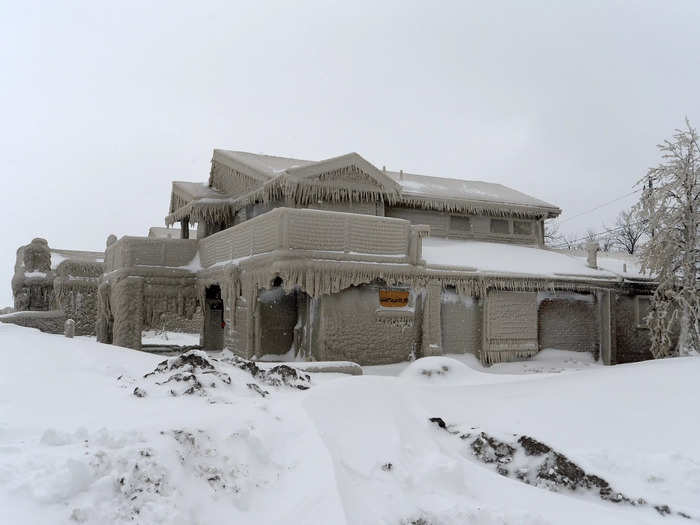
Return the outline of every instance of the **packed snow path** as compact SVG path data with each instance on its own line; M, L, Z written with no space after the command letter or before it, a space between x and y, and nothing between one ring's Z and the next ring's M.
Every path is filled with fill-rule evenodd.
M524 434L545 443L590 473L601 476L620 492L655 504L662 503L694 518L700 515L700 424L697 409L700 404L700 359L691 357L604 368L580 359L580 371L556 373L558 365L539 361L525 367L510 366L507 374L486 373L467 359L431 358L384 370L399 376L344 376L337 374L292 374L280 368L275 376L252 372L229 355L193 357L179 362L144 353L98 344L82 338L70 340L11 325L0 325L0 350L4 356L0 377L0 524L118 523L219 524L229 523L386 524L486 524L693 523L677 514L663 516L652 508L610 503L584 491L553 492L500 475L477 457L467 441L429 421L437 416L461 433L493 436L511 444Z

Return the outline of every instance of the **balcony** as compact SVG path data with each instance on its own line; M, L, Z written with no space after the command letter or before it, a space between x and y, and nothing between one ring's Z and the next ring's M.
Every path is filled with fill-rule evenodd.
M407 220L357 214L307 209L277 208L264 214L200 240L200 260L203 267L208 268L218 264L262 254L277 252L343 260L357 260L374 262L415 263L420 255L420 244L416 241L425 228L412 226Z
M105 255L105 274L122 269L140 267L147 268L159 267L183 269L194 259L197 251L197 240L191 239L164 239L124 236L107 248Z

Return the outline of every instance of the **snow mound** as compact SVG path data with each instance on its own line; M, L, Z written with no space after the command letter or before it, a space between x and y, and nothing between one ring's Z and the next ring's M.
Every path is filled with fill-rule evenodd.
M238 395L249 395L265 397L270 393L267 388L272 387L288 387L301 390L309 389L311 381L310 376L286 365L279 365L267 370L259 368L254 362L243 359L230 352L223 352L219 358L212 357L200 350L191 350L180 355L160 362L153 371L145 374L132 393L137 397L146 397L151 392L166 392L171 396L195 395L209 398L209 402L226 401L232 400L227 395L234 391ZM130 378L120 377L122 383L128 383ZM247 387L242 390L241 385Z
M508 477L536 487L554 492L564 492L593 495L604 501L625 505L646 507L650 506L662 516L674 514L686 519L692 518L688 513L673 510L668 504L651 504L643 498L631 498L613 488L608 481L598 475L587 472L564 454L554 450L546 444L530 436L522 435L515 440L502 440L484 432L470 433L463 433L453 430L441 417L431 417L430 421L468 444L475 459L496 471L501 476Z
M435 384L465 384L473 382L475 378L482 374L463 363L452 358L440 356L432 356L418 359L409 365L398 377L406 379L420 381Z

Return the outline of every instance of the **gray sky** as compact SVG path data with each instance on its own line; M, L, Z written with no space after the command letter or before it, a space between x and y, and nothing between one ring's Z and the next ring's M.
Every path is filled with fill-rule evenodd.
M356 151L375 165L438 176L500 182L563 207L563 219L629 192L648 167L659 160L654 146L682 124L685 114L700 127L700 1L505 2L228 2L37 2L0 0L0 209L6 224L0 245L0 305L11 304L10 281L17 247L40 235L56 248L102 250L108 233L145 235L150 225L164 225L171 180L207 180L212 147L318 159ZM612 223L619 210L634 202L632 197L563 224L563 231L580 232Z

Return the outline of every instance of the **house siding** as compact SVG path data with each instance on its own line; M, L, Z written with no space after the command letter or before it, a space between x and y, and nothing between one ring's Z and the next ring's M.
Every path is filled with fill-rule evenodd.
M599 351L600 341L598 310L597 304L593 301L565 299L555 299L543 300L540 304L538 314L538 333L540 349L554 349L584 352L591 352L597 356Z
M614 317L616 337L616 363L620 364L640 361L654 358L650 350L651 343L648 329L638 327L636 317L635 296L631 295L616 294L614 302Z
M347 360L356 362L362 365L372 365L394 363L407 360L412 352L416 351L418 333L413 311L392 312L379 307L379 287L367 285L354 287L330 296L325 295L320 298L320 320L322 341L315 357L319 360Z
M480 354L482 338L483 309L478 299L469 297L461 297L452 289L447 289L442 292L441 311L441 321L443 353L452 354L470 353L476 356Z

